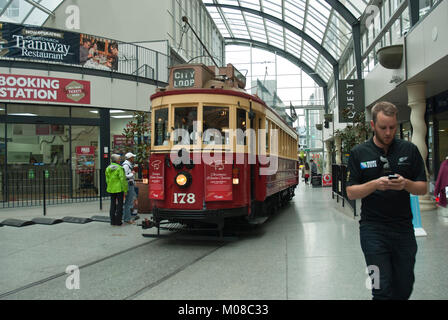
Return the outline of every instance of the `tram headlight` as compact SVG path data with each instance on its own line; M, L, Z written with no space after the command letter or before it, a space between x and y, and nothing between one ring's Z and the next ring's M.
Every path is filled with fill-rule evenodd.
M187 172L181 172L176 175L175 180L176 185L181 188L186 188L191 185L192 181L192 176Z

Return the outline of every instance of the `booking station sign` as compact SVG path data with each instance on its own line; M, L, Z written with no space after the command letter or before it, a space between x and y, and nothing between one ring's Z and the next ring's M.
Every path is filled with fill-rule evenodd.
M0 100L17 101L30 101L52 103L90 104L91 90L90 81L79 80L60 78L36 76L30 75L22 75L0 74Z

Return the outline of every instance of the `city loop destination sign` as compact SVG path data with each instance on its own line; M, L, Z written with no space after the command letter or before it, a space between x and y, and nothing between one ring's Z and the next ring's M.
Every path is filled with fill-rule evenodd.
M9 58L35 59L47 61L71 64L79 64L80 42L80 35L76 33L44 28L19 25L8 23L0 23L0 55Z

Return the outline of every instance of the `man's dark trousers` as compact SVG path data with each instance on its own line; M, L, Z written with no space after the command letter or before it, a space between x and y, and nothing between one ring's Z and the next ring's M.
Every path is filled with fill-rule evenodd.
M375 266L379 272L379 284L374 281L372 288L373 300L385 300L389 299L400 300L408 300L412 292L415 278L414 273L415 259L417 251L417 245L413 229L398 232L384 226L365 223L360 226L360 235L361 245L365 258L367 266ZM377 275L371 274L373 281ZM376 269L371 268L369 271Z
M121 193L110 193L111 198L110 213L110 217L111 225L121 225L122 223L123 205L124 192L119 192Z

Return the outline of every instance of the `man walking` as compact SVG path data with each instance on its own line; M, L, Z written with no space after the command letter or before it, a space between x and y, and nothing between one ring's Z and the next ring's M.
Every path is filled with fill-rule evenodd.
M128 191L128 185L123 168L119 165L120 161L120 155L114 154L111 157L111 163L105 170L107 189L106 191L110 194L111 198L110 213L110 223L117 226L122 225L123 203L124 194Z
M135 222L131 219L132 209L134 205L134 201L136 194L135 189L134 170L133 172L134 166L134 161L135 155L130 152L125 155L126 160L123 164L125 175L127 180L128 190L125 201L124 205L123 214L123 220L125 223L132 224Z
M347 194L349 199L362 199L360 227L360 240L368 270L375 270L372 279L379 279L379 283L373 283L372 288L373 299L408 299L412 293L414 281L414 269L417 246L412 221L412 213L410 203L410 193L417 195L422 195L426 193L427 189L425 169L423 160L417 147L413 143L395 138L397 127L397 118L398 110L395 105L388 102L379 102L372 109L372 117L371 126L375 136L366 142L355 147L351 150L347 171Z

